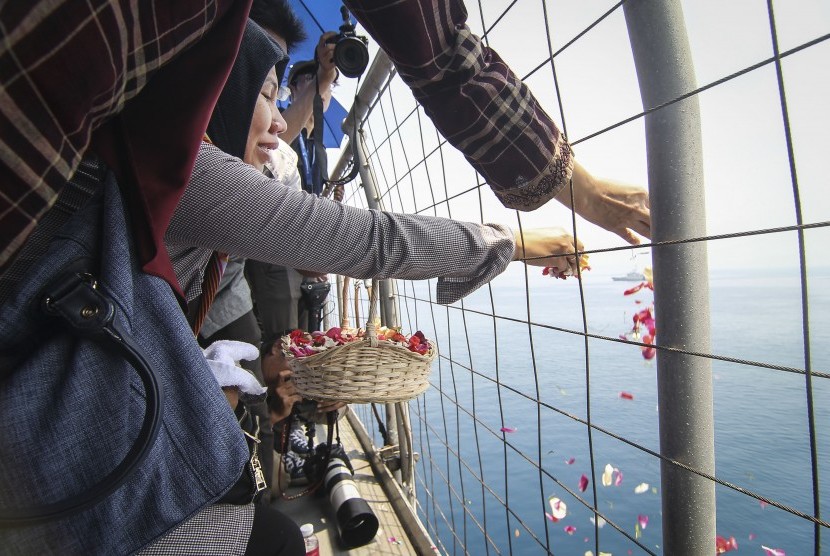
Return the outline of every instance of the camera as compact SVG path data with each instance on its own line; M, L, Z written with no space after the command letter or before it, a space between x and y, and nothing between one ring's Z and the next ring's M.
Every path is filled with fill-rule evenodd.
M353 477L354 472L348 457L340 444L332 446L331 453L327 456L328 448L327 444L319 444L312 455L305 461L304 470L310 482L323 481L324 489L335 515L337 527L342 544L348 548L356 548L370 543L378 532L379 521L366 500L362 498Z
M351 22L347 8L342 5L341 12L343 23L339 29L339 34L327 40L327 44L335 44L334 55L335 65L344 76L351 78L359 77L365 70L369 62L368 41L367 37L356 35L355 27Z

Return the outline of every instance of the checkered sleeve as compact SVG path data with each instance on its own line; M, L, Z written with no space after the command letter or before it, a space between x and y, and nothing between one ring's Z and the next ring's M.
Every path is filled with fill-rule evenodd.
M505 206L521 210L533 210L553 198L569 180L573 166L572 151L564 136L527 87L510 69L495 51L485 46L466 24L467 13L462 0L344 0L346 5L393 61L401 77L411 88L415 97L446 139L462 152L475 169L482 175Z
M202 37L229 6L231 0L148 0L139 2L126 0L89 0L85 2L62 0L38 0L18 2L0 2L0 170L0 268L6 263L23 243L77 167L94 131L141 91L153 73Z
M452 303L499 275L512 259L515 247L512 231L505 226L458 222L443 218L393 213L355 208L286 187L209 144L203 144L200 150L191 180L173 218L165 239L172 250L183 247L217 250L248 258L321 273L335 273L358 278L387 278L420 279L439 277L437 298L440 303ZM196 276L200 270L179 268L184 275ZM182 284L193 281L180 275Z

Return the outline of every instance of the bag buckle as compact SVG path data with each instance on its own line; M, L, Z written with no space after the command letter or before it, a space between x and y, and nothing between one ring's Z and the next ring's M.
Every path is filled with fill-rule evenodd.
M48 315L60 317L68 323L72 330L82 335L96 336L105 333L111 336L117 336L111 326L115 313L114 304L100 291L95 277L88 273L74 273L63 276L60 281L54 282L45 288L42 304L43 311Z

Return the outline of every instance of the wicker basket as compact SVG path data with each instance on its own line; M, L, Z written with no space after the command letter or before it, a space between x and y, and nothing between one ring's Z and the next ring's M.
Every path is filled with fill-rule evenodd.
M298 392L305 398L321 401L340 401L348 403L388 403L405 401L415 398L427 389L432 360L438 355L434 341L429 340L430 350L424 355L418 354L387 340L378 340L374 322L377 303L377 284L373 279L370 296L370 307L366 330L365 339L330 348L314 355L298 358L286 352L286 358L293 373L293 379Z

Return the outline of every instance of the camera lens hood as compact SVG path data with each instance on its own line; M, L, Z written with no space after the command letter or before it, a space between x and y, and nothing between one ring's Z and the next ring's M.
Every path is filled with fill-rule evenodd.
M369 61L369 56L368 49L362 40L356 37L345 36L340 39L335 46L334 55L335 64L342 74L350 78L355 78L360 76L365 70Z

